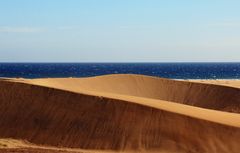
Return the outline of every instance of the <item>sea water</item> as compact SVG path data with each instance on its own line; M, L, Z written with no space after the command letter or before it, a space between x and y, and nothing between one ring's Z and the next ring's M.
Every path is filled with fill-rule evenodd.
M61 77L85 77L102 75L109 74L139 74L152 76L156 76L165 78L180 79L240 79L240 63L0 63L0 77L7 77L38 78Z

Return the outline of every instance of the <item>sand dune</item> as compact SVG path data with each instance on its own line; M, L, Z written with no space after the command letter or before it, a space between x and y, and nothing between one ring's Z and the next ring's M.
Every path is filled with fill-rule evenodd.
M171 80L153 77L144 76L140 75L108 75L102 76L82 79L75 78L49 79L41 79L27 80L33 84L59 88L59 89L63 89L76 92L87 92L92 91L96 92L117 94L134 96L155 99L163 100L185 104L200 107L211 109L228 111L231 112L240 112L240 90L235 88L220 86L209 84L196 83L181 81Z
M240 88L240 80L235 79L229 80L223 79L220 79L216 80L187 80L191 82L196 82L208 84L213 84L217 85L228 86L238 88Z
M99 77L85 78L35 79L31 80L25 79L1 79L0 84L0 137L5 139L9 138L21 140L25 140L32 144L57 147L84 149L78 152L146 152L187 153L238 153L240 149L239 141L240 135L240 120L239 107L240 89L231 87L214 85L170 80L138 75L108 75Z

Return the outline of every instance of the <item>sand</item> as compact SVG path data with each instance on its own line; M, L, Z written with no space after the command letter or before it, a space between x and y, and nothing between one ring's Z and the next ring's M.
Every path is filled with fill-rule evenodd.
M239 153L240 147L239 143L240 135L240 81L236 80L190 80L182 81L165 79L140 75L108 75L88 78L60 78L38 79L0 79L0 86L0 152L117 152L152 152L175 153Z
M232 79L228 80L224 79L220 79L216 80L187 80L191 82L196 82L208 84L213 84L217 85L228 86L238 88L240 88L240 80L236 79Z

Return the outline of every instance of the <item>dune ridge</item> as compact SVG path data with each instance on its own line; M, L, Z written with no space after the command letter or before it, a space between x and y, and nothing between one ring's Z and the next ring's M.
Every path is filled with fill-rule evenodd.
M25 81L33 84L46 86L53 87L66 90L78 92L87 92L91 91L105 93L109 93L125 95L140 97L163 100L173 102L194 106L205 108L218 110L239 113L240 111L240 92L239 88L218 85L212 84L204 84L196 82L179 81L160 78L140 75L134 75L118 74L116 75L109 75L86 78L68 78L40 79L36 79Z
M238 112L238 99L239 89L235 88L212 85L204 85L197 83L189 83L136 75L113 75L111 76L106 76L82 79L51 79L21 80L1 80L0 83L0 138L6 138L23 139L35 144L62 147L78 148L90 150L130 152L183 152L196 153L200 152L219 153L226 153L228 152L237 153L240 149L238 141L240 137L240 114L225 112L230 111ZM190 104L191 98L197 98L204 99L201 94L211 92L205 96L206 100L202 106L196 99ZM226 99L219 102L216 102L222 98ZM230 100L229 107L226 100ZM217 96L209 98L206 96ZM186 95L189 91L190 96ZM128 83L129 87L125 87ZM150 86L154 86L152 90ZM212 103L208 105L205 103ZM202 108L194 106L201 106Z

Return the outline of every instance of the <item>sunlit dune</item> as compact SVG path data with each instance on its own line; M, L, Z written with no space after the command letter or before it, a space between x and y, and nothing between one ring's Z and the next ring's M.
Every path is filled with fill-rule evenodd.
M60 78L38 79L2 79L0 82L0 152L51 152L151 152L174 153L238 153L240 149L239 141L240 137L240 90L237 82L210 82L178 81L140 75L125 75L110 75L85 78Z

